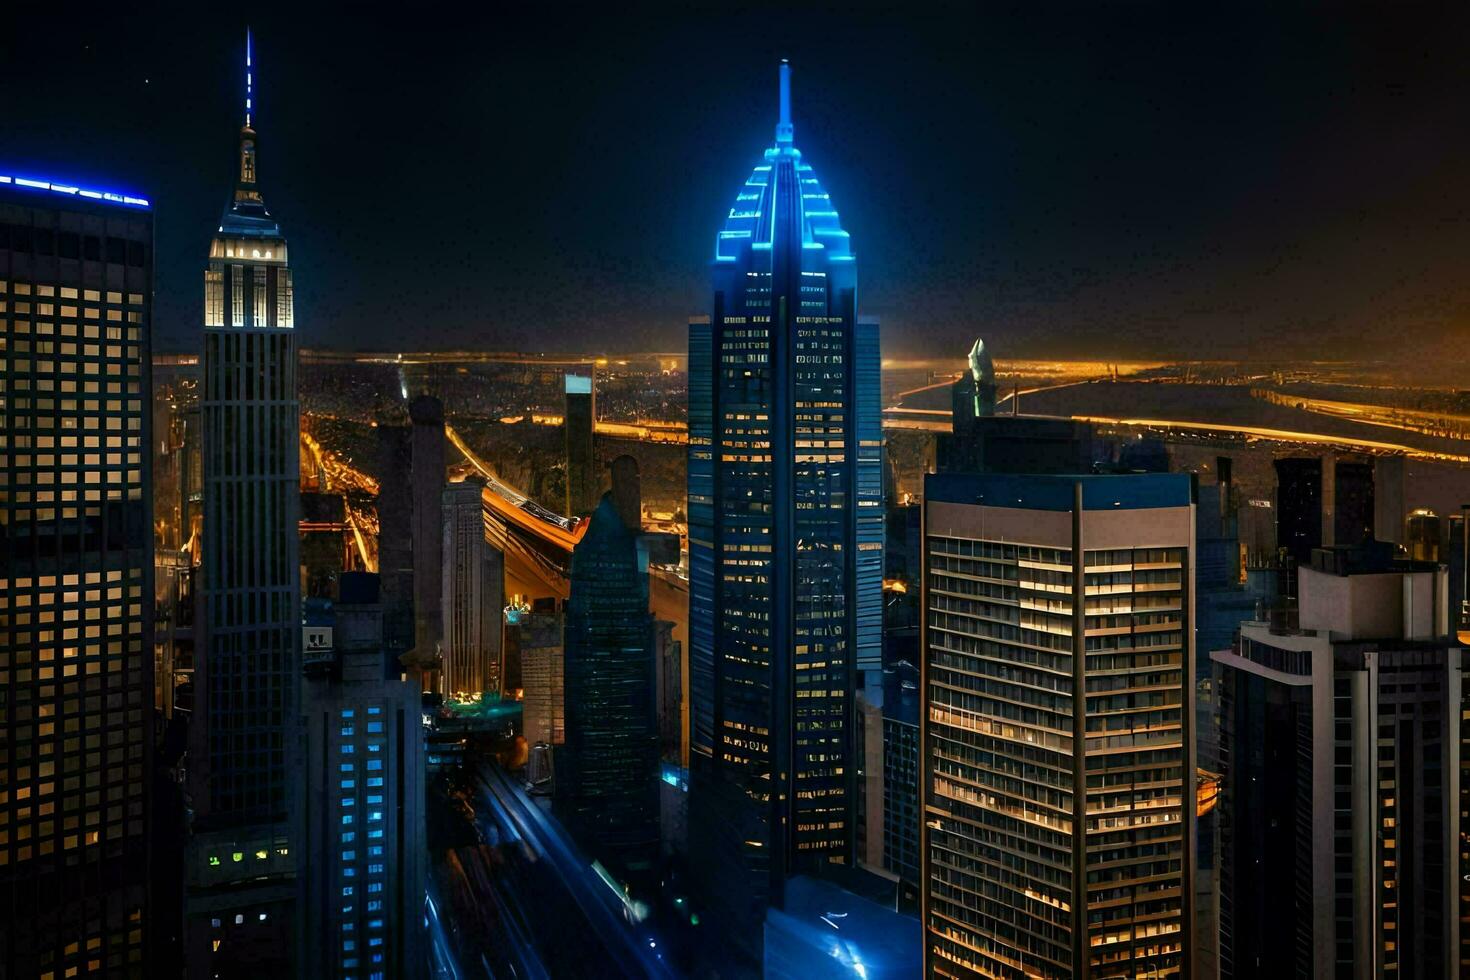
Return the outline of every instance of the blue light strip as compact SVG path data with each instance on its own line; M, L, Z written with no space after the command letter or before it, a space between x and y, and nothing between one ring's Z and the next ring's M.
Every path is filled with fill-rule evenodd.
M33 178L0 175L0 184L8 184L51 192L74 197L78 196L94 200L143 208L152 208L148 199L80 187L75 185Z

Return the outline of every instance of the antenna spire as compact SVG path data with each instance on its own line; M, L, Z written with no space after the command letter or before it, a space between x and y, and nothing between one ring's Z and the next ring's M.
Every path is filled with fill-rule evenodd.
M252 128L253 91L252 36L250 30L247 26L245 68L245 111L244 124L246 128Z
M790 90L790 65L786 59L782 59L779 68L779 121L776 128L776 142L778 146L788 146L792 144L794 137L794 131L791 119Z

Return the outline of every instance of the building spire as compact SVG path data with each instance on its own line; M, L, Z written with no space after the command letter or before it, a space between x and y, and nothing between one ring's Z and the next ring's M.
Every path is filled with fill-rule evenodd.
M260 198L255 186L257 181L256 160L256 135L253 125L253 36L247 26L245 60L245 80L244 121L239 138L239 171L235 199L236 205L248 201L259 203Z
M252 127L253 92L252 35L248 26L247 28L245 62L245 104L244 127L248 129Z
M778 147L789 146L793 143L794 132L791 120L790 89L790 65L786 59L782 59L779 68L779 121L776 128L776 142Z

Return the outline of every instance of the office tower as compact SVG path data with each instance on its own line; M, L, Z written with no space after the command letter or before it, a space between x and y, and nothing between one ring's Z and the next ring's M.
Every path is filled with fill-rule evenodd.
M1322 545L1323 510L1322 505L1322 459L1293 457L1276 459L1274 463L1277 479L1276 506L1277 539L1278 547L1299 566L1309 565L1312 551Z
M590 514L597 507L600 482L594 451L595 409L595 373L589 366L587 374L566 373L565 378L565 410L564 415L566 474L566 513L569 518Z
M1401 455L1376 456L1373 461L1374 477L1374 540L1403 543L1405 506L1405 457Z
M265 205L257 183L257 135L252 118L253 67L247 39L245 120L239 134L236 185L211 244L205 275L202 419L204 502L199 656L195 666L196 710L191 720L188 771L193 834L186 859L186 967L192 976L237 976L296 970L296 876L301 838L300 748L301 618L298 563L299 435L292 283L283 231Z
M995 415L997 396L994 367L990 352L983 340L977 338L968 355L968 370L952 387L952 414L957 423Z
M150 337L153 291L153 217L146 199L43 179L0 175L0 343L6 351L0 386L0 705L0 877L6 901L0 912L0 976L146 975L155 950L147 829L151 817L154 551L151 526Z
M442 492L444 573L442 606L444 622L439 692L447 698L474 699L482 695L499 696L501 689L501 623L504 573L501 552L487 544L482 500L483 484L473 479L446 485Z
M425 838L423 743L418 689L410 682L382 678L382 616L376 575L352 571L343 576L341 597L335 606L335 663L331 669L307 680L303 697L307 752L307 837L311 859L305 868L306 976L342 978L413 977L424 970L423 909L427 851Z
M1236 646L1211 654L1220 674L1224 783L1219 805L1222 977L1299 976L1439 978L1464 975L1470 952L1469 890L1470 858L1463 843L1470 801L1470 663L1465 650L1448 637L1443 567L1392 559L1391 548L1322 551L1300 573L1299 628L1243 623Z
M1340 547L1353 547L1374 540L1375 508L1374 465L1370 460L1340 459L1334 461L1334 487L1333 517L1334 531L1332 545Z
M444 628L441 605L443 593L443 521L441 496L445 481L444 416L441 402L432 396L422 395L411 400L409 408L412 425L410 478L412 515L411 536L413 578L414 653L423 663L440 651Z
M921 891L925 973L930 976L1129 977L1189 973L1193 938L1192 881L1194 816L1192 623L1194 510L1188 474L1092 476L931 475L925 486L924 656L921 665Z
M675 624L665 620L655 620L655 651L657 695L656 708L661 756L666 760L681 764L683 703L682 698L683 668L683 644L674 637Z
M691 724L691 835L691 847L706 855L704 891L752 955L765 907L780 900L783 880L799 868L852 859L855 820L854 695L861 671L881 668L882 486L878 325L857 319L855 260L829 197L793 142L787 65L781 65L781 113L775 143L741 188L714 249L712 316L690 324L689 493Z
M400 658L414 646L414 591L412 441L412 427L380 422L375 428L379 490L377 501L380 596L384 619L385 675L397 677L401 668Z
M566 750L559 785L573 831L593 855L628 872L649 872L657 854L659 835L658 786L659 756L654 629L650 612L646 546L642 540L640 483L636 461L625 454L612 462L612 489L604 495L586 532L572 554L569 597L566 606L565 657Z
M520 654L523 696L522 705L523 733L528 745L561 746L565 741L565 722L563 614L527 612L517 618L515 624L507 623L507 636L515 635Z
M1435 562L1440 560L1442 530L1440 519L1433 510L1426 508L1416 508L1410 512L1405 521L1403 544L1410 558L1421 561Z

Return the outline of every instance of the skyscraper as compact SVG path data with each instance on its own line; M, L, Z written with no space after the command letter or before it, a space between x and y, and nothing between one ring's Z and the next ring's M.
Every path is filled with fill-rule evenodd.
M203 635L195 671L197 709L191 722L188 774L194 833L186 860L186 961L190 974L226 977L296 970L296 876L301 836L300 761L301 616L298 561L299 431L292 282L285 237L258 190L252 52L247 36L244 123L239 133L236 184L210 248L205 281L202 419L204 503L200 625Z
M444 572L442 610L445 624L440 673L440 692L445 696L490 694L498 696L501 690L501 619L503 603L503 557L486 540L482 482L473 478L446 485L442 491Z
M145 199L50 180L0 175L0 398L0 713L0 894L0 975L22 977L84 975L147 976L152 955L147 824L152 771L153 577L150 465L150 334L153 293L153 215Z
M604 495L584 536L573 552L565 624L565 765L558 774L558 795L564 799L572 829L593 855L628 872L649 872L657 855L659 839L659 760L654 623L649 609L647 549L642 537L639 475L636 462L626 454L612 463L612 489Z
M925 975L936 977L1125 977L1189 975L1193 928L1192 893L1194 802L1191 593L1194 508L1189 475L1148 474L1105 476L930 475L926 482L920 733L920 873Z
M1218 809L1222 977L1302 976L1435 978L1464 975L1470 949L1467 828L1470 789L1470 654L1449 637L1444 567L1426 562L1394 561L1390 547L1320 550L1300 573L1299 629L1246 621L1233 648L1212 652L1220 682L1223 788Z
M830 198L793 143L788 65L780 68L780 117L773 144L742 187L714 244L712 315L690 323L689 497L691 695L692 705L691 846L704 856L709 875L704 890L734 934L757 943L759 921L792 872L827 861L851 861L855 827L855 693L861 671L881 669L882 485L878 327L857 317L855 260Z
M568 372L565 376L565 409L564 413L566 473L566 513L568 517L577 517L589 514L597 507L599 482L595 459L594 436L596 411L595 406L595 371L590 367L585 375Z

